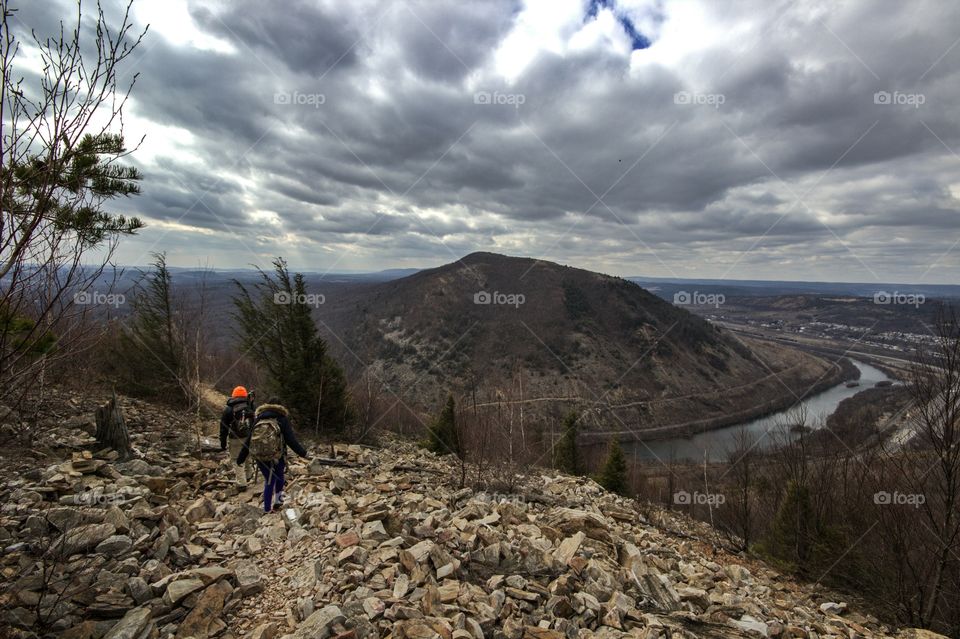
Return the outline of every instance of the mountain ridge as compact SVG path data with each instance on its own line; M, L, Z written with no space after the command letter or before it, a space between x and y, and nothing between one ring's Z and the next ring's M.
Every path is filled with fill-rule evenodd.
M768 378L770 372L782 372L788 385L801 385L819 378L830 369L823 361L794 350L743 341L625 279L534 258L474 252L452 263L400 278L331 294L317 314L332 350L349 367L370 369L410 405L430 412L448 392L486 397L523 394L523 398L580 397L595 404L598 399L614 404L652 400L648 406L604 418L646 427L687 418L701 418L741 410L745 400L769 400L786 392L779 383L770 383L743 395L677 403L667 409L654 404L653 399L690 395L690 388L710 390L739 387L746 381ZM540 413L558 413L557 406Z

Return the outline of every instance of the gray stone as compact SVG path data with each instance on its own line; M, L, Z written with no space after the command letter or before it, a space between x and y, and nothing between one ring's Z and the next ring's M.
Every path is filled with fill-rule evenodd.
M165 473L162 468L152 465L141 459L135 459L114 465L122 474L132 476L140 475L155 476L160 476Z
M258 626L247 635L246 639L274 639L277 635L277 628L276 624L272 622L268 622Z
M215 507L212 501L206 497L200 497L188 506L184 512L184 517L188 522L195 523L212 519L215 515Z
M204 584L202 580L198 578L192 578L188 579L180 579L169 583L164 594L164 601L169 605L175 605L192 593L202 588Z
M301 526L297 525L290 526L287 536L287 540L290 546L295 546L304 539L310 537L310 533Z
M764 637L768 637L768 629L767 624L760 621L749 615L745 615L739 620L731 620L730 624L742 630L758 634Z
M125 534L130 533L130 524L129 520L123 511L117 505L112 505L107 511L104 516L104 523L109 523L115 526L118 533Z
M311 614L302 624L300 624L289 639L325 639L331 636L333 631L332 626L337 623L341 623L346 620L339 607L334 605L329 605Z
M236 576L241 595L246 596L262 592L264 588L259 570L253 562L247 561L239 563L236 568Z
M100 542L96 547L96 552L113 557L116 557L130 550L133 546L133 542L129 536L125 535L113 535Z
M55 556L59 555L68 556L93 548L116 532L116 528L111 524L90 524L68 530L53 543L47 551L48 555Z
M133 577L128 579L125 586L125 590L138 605L142 604L153 598L153 592L147 581L140 577Z
M362 526L361 533L361 537L364 539L369 539L377 541L384 541L390 538L381 521L377 520L367 522Z
M585 532L579 531L574 535L563 540L557 549L554 553L554 557L562 564L566 565L576 554L580 547L586 537Z
M114 626L110 630L102 639L138 639L146 635L146 632L152 624L151 619L152 613L150 608L146 607L139 607L133 609L126 613L122 619Z
M832 615L841 615L847 610L847 604L845 603L826 602L819 606L819 610L825 614Z
M213 635L219 621L220 616L223 610L224 602L227 592L218 585L213 585L203 591L196 604L177 629L176 639L206 639Z

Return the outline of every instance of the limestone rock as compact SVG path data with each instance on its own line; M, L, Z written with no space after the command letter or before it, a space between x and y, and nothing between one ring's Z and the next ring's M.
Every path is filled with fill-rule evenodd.
M129 536L125 535L111 535L96 545L96 552L114 557L121 555L132 548L133 542Z
M296 631L292 634L291 639L325 639L333 634L333 629L334 624L343 622L345 619L339 607L333 605L329 605L313 613L302 623L297 627Z
M70 529L55 541L46 553L51 556L60 555L67 557L95 547L116 532L116 528L111 524L105 523L103 524L91 524Z
M247 635L246 639L274 639L277 635L277 628L276 624L272 622L268 622L258 626Z
M583 531L579 531L574 535L563 540L557 549L554 553L554 557L561 563L565 565L570 561L577 552L586 536Z
M206 639L213 635L212 631L222 612L227 592L216 584L205 589L194 607L180 625L176 634L176 639Z
M215 507L212 501L208 498L204 496L199 498L189 505L184 512L185 519L189 522L194 523L211 519L215 516Z
M245 561L237 565L236 572L236 577L240 591L245 596L262 592L264 588L259 570L253 562Z
M172 581L169 583L164 594L164 601L169 605L176 605L187 596L203 587L203 581L198 578L191 578Z
M152 613L149 607L139 607L131 610L114 626L106 634L103 639L141 639L142 637L149 636L149 630L152 624L151 621Z

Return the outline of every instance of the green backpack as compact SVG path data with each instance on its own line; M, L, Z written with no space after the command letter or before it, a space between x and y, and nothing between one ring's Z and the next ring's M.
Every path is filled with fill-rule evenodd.
M279 460L283 455L284 442L280 425L277 419L273 418L260 419L254 424L249 444L250 454L254 460L262 462L274 462Z

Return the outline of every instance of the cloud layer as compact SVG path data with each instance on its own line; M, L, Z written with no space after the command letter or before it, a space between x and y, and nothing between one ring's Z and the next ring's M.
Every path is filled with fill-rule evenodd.
M148 139L134 157L146 176L142 196L123 205L145 217L150 228L122 248L124 261L143 263L149 250L165 249L175 264L194 265L207 256L216 267L243 266L283 253L295 267L317 270L437 265L478 249L541 257L617 274L638 275L956 283L960 279L959 132L954 106L960 92L960 47L954 25L960 23L960 5L939 2L875 3L656 1L328 2L188 2L162 14L135 11L138 21L155 21L131 69L140 73L130 108L127 136ZM67 10L50 3L21 14L21 25L44 28Z

